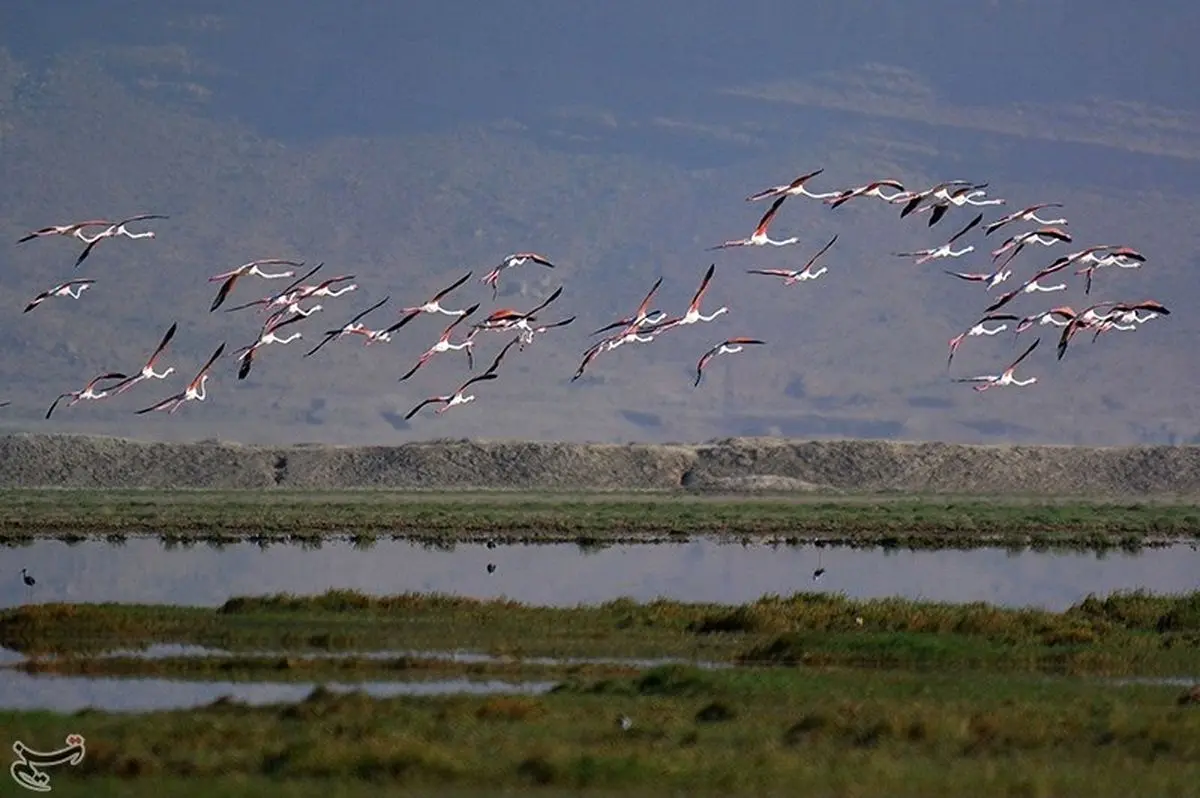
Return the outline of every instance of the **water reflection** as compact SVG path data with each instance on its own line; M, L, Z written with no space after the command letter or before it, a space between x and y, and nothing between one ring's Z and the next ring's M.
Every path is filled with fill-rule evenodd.
M70 545L49 539L2 552L4 572L0 577L0 606L49 601L165 603L214 606L233 596L281 592L312 594L339 587L377 594L432 591L483 598L504 596L522 602L558 606L601 602L619 597L647 600L660 597L699 602L742 603L769 593L787 594L807 590L843 592L852 597L899 596L953 602L984 601L1007 606L1037 606L1061 610L1089 594L1141 588L1157 592L1184 592L1200 588L1200 554L1185 544L1135 553L1049 553L992 549L920 551L722 543L708 538L667 545L635 544L587 550L572 544L508 545L459 544L451 549L426 548L415 542L384 540L367 549L339 540L314 548L274 546L264 550L253 544L167 548L153 538L132 538L119 547L92 540ZM32 589L22 585L19 571L24 565L39 581ZM818 566L826 569L822 581L814 582L811 575Z
M251 704L301 701L316 687L316 683L242 682L209 682L146 678L34 676L13 670L2 670L0 674L0 710L44 710L70 713L89 707L104 711L141 712L202 706L224 696ZM333 682L321 683L332 691L360 690L376 697L405 695L476 694L538 694L549 690L557 683L550 681L528 682L482 681L463 679L450 679L435 681L400 681L343 683Z
M117 649L100 652L88 657L97 659L128 658L140 660L158 660L170 658L285 658L297 660L341 660L345 659L382 660L402 659L439 661L466 664L488 664L523 663L535 666L558 666L595 665L645 669L669 665L685 665L705 669L722 669L732 667L731 663L688 659L679 657L634 658L616 657L513 657L466 650L440 650L390 649L366 651L341 650L337 651L233 651L196 645L173 644L152 644L143 649ZM21 663L27 658L21 653L0 647L0 668ZM44 655L37 658L44 661L57 659L54 655Z

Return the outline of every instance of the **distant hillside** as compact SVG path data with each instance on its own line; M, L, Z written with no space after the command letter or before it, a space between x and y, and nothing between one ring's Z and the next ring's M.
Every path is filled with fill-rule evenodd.
M1183 495L1200 497L1200 447L1087 448L1083 447L988 446L870 441L825 442L766 439L732 439L704 444L646 445L544 443L517 441L438 441L397 446L351 447L311 446L263 447L217 442L181 444L143 442L94 436L15 435L0 437L0 487L264 489L279 488L340 489L349 488L551 490L692 490L735 492L748 490L925 493L1124 496Z
M280 142L211 112L205 104L209 73L185 56L130 50L86 52L32 65L0 51L0 235L14 240L28 229L66 220L149 211L169 214L152 241L105 241L78 272L72 268L77 242L40 239L9 249L0 273L0 394L0 431L103 433L165 441L220 437L256 442L393 443L448 437L659 443L734 435L1023 443L1118 444L1200 442L1200 406L1190 345L1200 331L1194 315L1198 160L1185 146L1191 122L1158 119L1160 128L1184 131L1135 150L1117 132L1130 109L1071 109L1090 120L1085 141L1054 141L1001 122L1005 107L966 112L942 98L929 122L896 111L894 98L935 96L918 73L863 72L845 85L775 86L763 96L715 95L707 117L697 119L546 113L436 134ZM1042 349L1022 367L1038 385L977 394L949 376L999 372L1016 353L1010 334L968 341L947 371L946 341L974 321L987 299L980 288L943 275L944 261L917 267L891 253L940 243L972 215L957 208L933 231L872 199L831 210L799 197L784 203L772 233L802 237L799 247L704 252L707 245L750 233L763 208L742 200L752 191L818 166L827 170L812 187L824 191L892 175L917 188L953 176L986 181L1013 209L1040 200L1062 201L1077 248L1093 243L1132 244L1151 257L1145 269L1100 274L1093 298L1084 296L1077 277L1065 293L1019 298L1011 307L1024 315L1062 303L1155 297L1179 310L1137 332L1081 341L1060 364L1053 357L1054 330L1042 328ZM396 380L436 338L447 319L419 318L387 346L338 341L306 360L301 352L364 306L391 295L372 323L384 325L469 270L474 278L446 304L529 308L561 284L565 292L543 319L578 318L511 356L495 382L478 387L479 401L441 416L402 417L418 400L454 389L467 375L462 357L442 354L405 384ZM205 401L169 417L131 413L179 389L219 341L232 350L254 340L261 315L206 311L216 286L205 278L254 258L274 256L326 262L324 275L353 274L360 288L296 327L303 341L264 349L247 381L234 380L232 361L220 363ZM711 261L718 269L705 305L731 308L721 319L606 354L577 383L569 383L591 330L631 311L657 277L665 278L655 305L680 313ZM53 398L105 370L136 370L173 320L180 330L163 363L177 368L169 381L144 383L117 400L82 404L42 418ZM796 268L836 233L823 279L787 288L744 270L762 266ZM477 279L504 254L529 248L545 253L559 265L553 271L528 264L505 275L497 303ZM734 334L761 337L769 346L717 360L699 389L691 387L696 360L710 346ZM32 295L74 275L99 280L81 300L53 299L27 315L20 310ZM948 265L970 271L985 270L999 235L967 238L979 252ZM663 154L665 141L685 149L702 140L717 166L692 166ZM1035 247L1014 263L1020 278L1060 252ZM258 298L278 285L245 280L228 304ZM483 336L477 360L486 363L507 338ZM1062 121L1032 128L1066 138ZM1056 112L1048 104L1028 111L1041 120ZM659 144L641 151L628 143L646 138ZM852 112L834 96L857 98Z

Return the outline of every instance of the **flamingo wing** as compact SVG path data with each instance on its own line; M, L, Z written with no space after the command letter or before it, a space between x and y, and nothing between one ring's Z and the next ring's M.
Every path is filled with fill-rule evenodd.
M756 228L754 235L765 235L772 220L780 207L787 198L787 193L777 198L760 220Z
M947 244L952 244L957 240L975 227L980 224L983 218L983 214L979 213L972 220L972 221L950 238Z
M698 307L701 302L704 295L707 290L715 272L715 262L707 270L689 306L694 309Z
M449 401L441 397L432 397L422 401L405 415L404 420L409 420L425 407L430 404L437 403L444 403Z
M172 324L165 334L149 359L146 365L151 366L166 348L175 335L177 328L177 322Z
M218 291L210 307L210 312L213 312L221 306L227 298L238 279L241 275L235 272L223 282Z
M460 278L448 287L435 294L431 301L436 302L465 283L472 276L472 271L468 271L464 276Z
M545 300L540 304L528 312L521 316L525 318L532 318L535 314L543 309L556 300L561 294L563 290L563 286L560 286Z
M1039 337L1015 360L1009 365L1006 371L1010 371L1015 369L1017 365L1021 363L1026 358L1037 348L1040 343L1041 338Z
M171 405L183 401L186 395L182 392L168 397L151 406L135 411L137 415L165 409Z

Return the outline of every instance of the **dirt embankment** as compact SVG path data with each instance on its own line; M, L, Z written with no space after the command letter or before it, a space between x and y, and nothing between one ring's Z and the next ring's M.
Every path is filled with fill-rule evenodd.
M581 490L700 489L728 491L760 489L1005 494L1200 495L1200 447L1138 447L1097 449L1080 447L988 446L867 441L794 441L770 439L735 439L695 445L587 445L558 443L442 441L373 447L294 446L260 447L219 442L157 443L92 436L22 434L0 437L0 487L145 488L376 488Z

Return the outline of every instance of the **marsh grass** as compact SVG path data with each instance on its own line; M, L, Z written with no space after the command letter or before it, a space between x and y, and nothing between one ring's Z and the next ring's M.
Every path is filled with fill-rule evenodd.
M379 534L447 541L494 540L593 543L662 539L695 534L769 535L797 543L816 537L834 543L875 543L921 547L996 545L1073 546L1087 548L1133 547L1200 535L1200 507L1172 502L1111 503L1081 500L1030 500L1026 498L898 497L699 496L687 494L610 494L444 493L365 491L322 492L280 491L121 491L0 490L0 539L12 545L40 536L77 537L154 533L176 541L197 539L220 544L249 539L264 544L334 534L350 536L358 546L369 547Z
M158 644L191 644L246 654L260 652L421 650L467 650L512 657L678 658L786 666L841 665L873 669L939 669L1128 675L1182 675L1194 673L1200 660L1200 592L1170 597L1139 592L1088 598L1064 611L1001 608L985 604L951 604L897 599L853 600L837 594L799 593L788 597L768 596L740 607L661 600L645 603L624 600L566 608L535 607L511 601L419 594L376 597L352 591L333 591L313 596L278 595L234 598L215 609L159 606L60 604L28 605L0 613L0 645L33 656L56 654L79 656Z
M302 702L253 708L225 699L198 710L129 715L85 711L70 718L69 726L88 738L88 755L79 767L56 771L55 792L121 780L130 796L152 785L205 784L209 795L239 794L237 784L264 784L269 794L317 783L353 796L355 786L417 790L432 796L443 790L539 788L539 795L571 790L618 791L634 795L704 794L793 795L801 783L805 794L925 795L1189 795L1200 781L1200 710L1176 704L1177 687L1115 686L1088 680L1022 676L778 669L710 671L672 665L624 678L574 680L545 696L467 696L378 699L317 689ZM59 739L65 720L51 713L0 713L0 725L20 739ZM613 721L622 713L633 721L626 732Z

